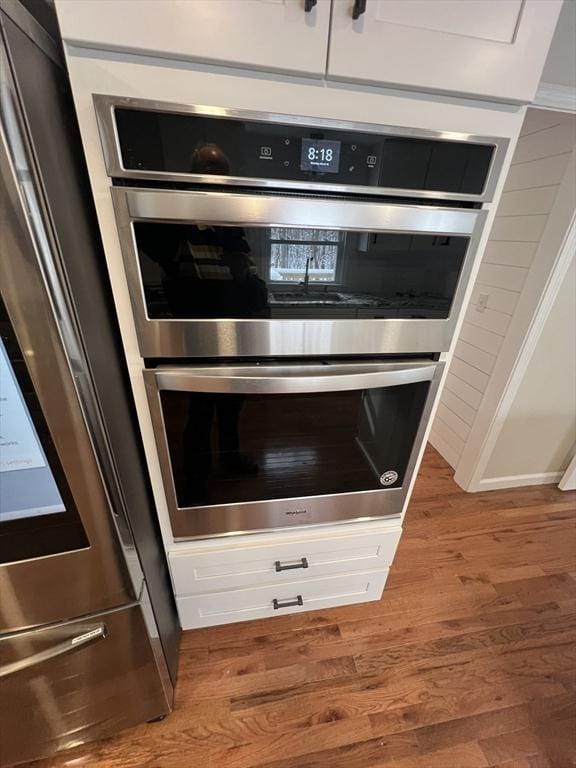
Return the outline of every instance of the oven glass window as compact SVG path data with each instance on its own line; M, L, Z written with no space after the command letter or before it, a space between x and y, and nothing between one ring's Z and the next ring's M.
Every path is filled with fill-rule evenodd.
M89 544L70 492L23 357L4 307L0 302L0 505L0 563L11 562L87 547Z
M374 389L321 393L255 395L162 391L160 397L177 499L179 508L345 493L398 487L402 485L430 385L428 381L405 385Z
M409 234L394 234L291 227L249 228L136 222L133 226L147 312L149 319L215 319L230 318L293 319L448 318L469 243L468 237Z

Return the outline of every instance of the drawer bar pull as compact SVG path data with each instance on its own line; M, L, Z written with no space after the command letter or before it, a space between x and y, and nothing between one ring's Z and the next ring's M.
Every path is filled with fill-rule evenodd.
M297 569L308 569L309 565L306 557L302 557L300 561L296 563L283 565L280 561L275 561L275 568L276 572Z
M291 600L283 601L278 601L277 599L273 599L273 606L274 610L296 606L303 606L303 599L301 595L298 595L295 599Z

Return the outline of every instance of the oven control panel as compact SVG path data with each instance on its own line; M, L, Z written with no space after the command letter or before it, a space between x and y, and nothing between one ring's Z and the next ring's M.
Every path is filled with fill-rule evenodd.
M303 125L300 118L293 123L213 116L197 112L183 113L116 106L114 114L122 166L125 171L147 172L187 175L193 174L228 176L249 180L307 182L348 187L368 187L481 196L485 188L495 148L491 143L401 135L396 131L389 133L375 133L341 128Z

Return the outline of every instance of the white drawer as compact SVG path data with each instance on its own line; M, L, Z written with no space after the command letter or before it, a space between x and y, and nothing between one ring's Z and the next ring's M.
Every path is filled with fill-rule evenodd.
M257 536L243 537L241 545L235 546L229 541L218 548L191 551L181 550L169 552L169 559L176 595L181 596L246 587L281 584L339 574L388 568L391 565L401 533L401 528L385 530L376 530L360 534L314 536L312 532L301 538L258 544ZM283 570L291 565L300 567Z
M183 597L177 597L177 605L182 629L189 629L266 618L290 613L294 613L378 600L381 596L388 574L388 569L383 570L354 573L312 580L291 582L248 589L239 589L223 592ZM279 608L273 607L276 599L279 603ZM285 607L281 607L286 603L293 603Z

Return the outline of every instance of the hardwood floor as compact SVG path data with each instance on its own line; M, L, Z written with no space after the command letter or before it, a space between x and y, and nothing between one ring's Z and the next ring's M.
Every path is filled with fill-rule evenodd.
M165 721L133 728L113 739L32 764L36 768L91 766L106 768L381 768L570 768L576 764L576 495L545 486L465 495L451 480L451 469L435 451L428 449L405 523L405 530L382 601L184 633L175 710Z

